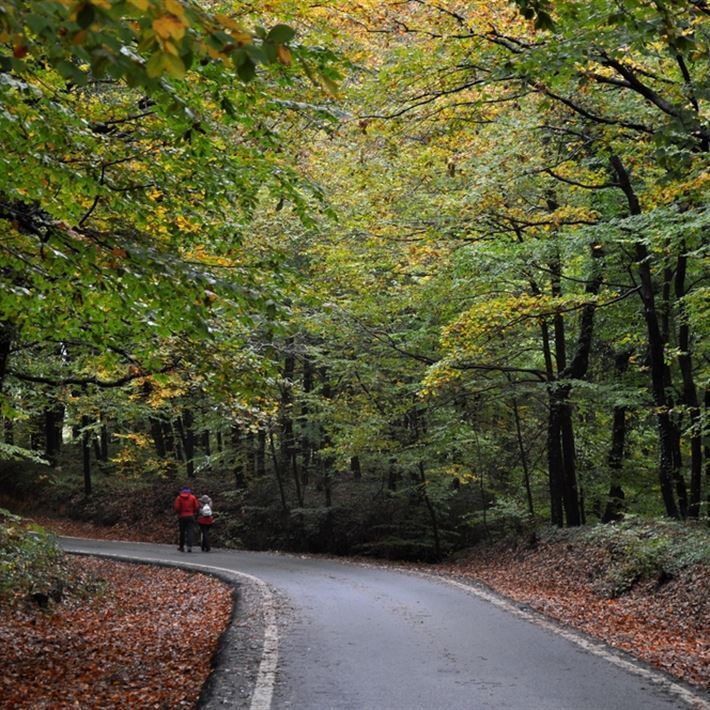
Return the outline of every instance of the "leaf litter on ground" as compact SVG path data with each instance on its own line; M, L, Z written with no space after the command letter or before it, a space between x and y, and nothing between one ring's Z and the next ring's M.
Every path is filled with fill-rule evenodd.
M3 668L0 685L4 706L18 709L93 707L110 708L191 708L195 706L211 669L212 659L220 637L231 616L233 598L231 587L213 577L176 569L82 557L71 560L83 576L101 581L92 595L68 597L45 611L26 604L16 603L4 607L0 616L0 633L5 640Z

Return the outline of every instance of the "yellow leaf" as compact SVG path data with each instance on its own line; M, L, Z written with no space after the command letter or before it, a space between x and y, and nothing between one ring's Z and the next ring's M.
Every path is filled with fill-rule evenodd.
M185 27L182 23L179 18L171 14L165 14L153 20L153 29L163 40L172 37L177 40L181 40L185 33Z
M284 65L290 66L291 62L291 54L289 50L286 46L282 45L277 45L276 50L277 57L279 62Z
M226 15L222 14L216 14L215 17L224 27L237 31L241 31L242 29L240 25L233 19Z
M150 3L149 0L128 0L130 4L131 4L137 8L142 11L146 11L149 7Z
M184 12L184 8L182 4L179 0L165 0L165 7L168 12L180 18L183 23L187 24Z
M179 50L171 41L161 40L162 48L164 52L171 54L175 56L179 56Z

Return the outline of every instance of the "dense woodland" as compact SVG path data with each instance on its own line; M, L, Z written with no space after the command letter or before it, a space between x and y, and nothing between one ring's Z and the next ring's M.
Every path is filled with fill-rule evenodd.
M0 0L0 399L3 428L0 477L4 493L92 500L107 486L114 492L163 483L171 492L188 480L217 491L216 509L240 509L233 537L245 543L436 558L492 531L543 521L570 527L640 515L692 521L709 517L710 447L703 436L710 399L708 332L710 5L704 0L494 0L487 2L236 2L172 0Z

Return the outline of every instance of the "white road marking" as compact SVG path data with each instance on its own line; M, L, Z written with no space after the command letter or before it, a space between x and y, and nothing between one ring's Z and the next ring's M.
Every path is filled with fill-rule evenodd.
M472 594L508 612L559 635L587 651L629 672L641 677L675 695L696 710L710 710L710 703L689 689L672 681L660 673L642 667L609 651L604 644L595 642L544 618L541 614L535 614L529 613L503 598L479 588L448 578L423 572L416 572L424 576L439 580Z
M163 558L139 557L92 550L73 549L69 552L86 554L94 556L103 556L117 559L150 563L168 564L181 568L186 567L192 569L206 571L217 571L248 580L257 586L262 598L264 622L264 638L261 659L258 670L257 677L250 705L250 710L270 710L273 696L279 649L279 638L274 597L268 585L261 579L249 574L226 568L181 561L177 563Z

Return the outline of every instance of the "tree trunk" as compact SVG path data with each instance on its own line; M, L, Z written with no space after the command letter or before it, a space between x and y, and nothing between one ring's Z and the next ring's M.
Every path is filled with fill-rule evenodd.
M329 509L332 505L332 488L331 481L332 469L335 463L335 459L331 454L320 456L322 463L322 471L323 485L325 493L325 504ZM321 392L324 400L332 400L332 392L326 367L321 367L319 371L321 382ZM321 449L329 449L331 446L331 441L327 430L321 424L320 431Z
M233 467L235 479L235 487L238 489L246 489L247 485L245 473L245 455L243 443L243 438L239 424L233 424L231 428L231 440L233 452Z
M673 482L676 476L673 447L674 436L672 420L670 419L666 388L665 345L662 336L655 300L654 286L650 263L651 256L646 245L642 240L635 243L636 261L640 280L639 295L644 307L651 375L651 385L657 420L660 454L659 477L662 498L667 516L679 519L680 515L673 489ZM618 156L612 156L611 163L617 177L620 187L627 199L630 215L636 216L641 214L640 204L631 184L628 173Z
M168 462L168 474L173 478L177 473L177 455L176 444L172 425L167 421L163 421L159 422L162 429L162 436L165 446L166 458Z
M563 463L563 453L561 443L561 426L559 406L554 390L548 391L549 399L549 405L547 431L548 471L550 499L550 519L552 524L562 528L564 522L563 511L563 482L564 478Z
M92 493L91 467L90 460L90 429L89 431L90 421L88 415L82 415L81 421L82 429L82 454L83 466L84 488L85 496L89 497Z
M561 474L560 481L562 496L562 502L567 526L576 526L580 525L579 510L579 504L576 480L576 456L574 446L574 436L570 405L567 400L570 392L570 386L560 387L556 386L553 393L560 442L559 447L561 451ZM556 366L559 378L567 366L565 326L563 317L559 313L554 316L554 349ZM549 265L553 275L551 283L551 291L554 296L561 296L560 282L561 274L561 266L557 258Z
M521 464L523 471L523 483L525 488L528 507L528 512L532 518L534 515L534 509L527 456L523 441L521 424L518 407L517 399L513 396L512 401L512 407L516 429L517 442L519 448Z
M707 437L704 449L705 471L706 490L707 492L706 503L707 503L706 514L708 525L710 525L710 437ZM704 417L708 417L708 410L710 410L710 388L706 387L704 393Z
M14 442L14 425L13 421L9 418L4 418L3 423L3 430L4 442L13 446Z
M182 416L176 419L176 426L179 434L183 452L187 478L194 478L194 461L195 439L193 425L193 418L191 410L186 408L183 412Z
M56 466L57 462L57 458L61 451L62 439L62 432L64 419L65 409L63 404L58 402L50 409L45 410L44 414L45 434L45 458L49 461L51 466Z
M94 455L96 462L101 461L101 448L100 441L96 433L92 433L91 441L93 446L94 451Z
M283 483L283 479L280 468L280 461L275 449L273 438L273 433L269 430L268 438L273 461L274 471L277 481L280 497L281 504L283 512L288 512L288 507L286 499L284 486Z
M694 379L690 341L690 328L684 300L686 294L685 283L687 264L686 246L682 241L675 277L675 293L678 303L679 314L678 341L678 361L683 385L682 400L688 409L690 421L690 447L691 451L690 478L690 496L688 506L688 516L695 519L699 517L700 509L702 482L702 430L700 406L696 387Z
M563 461L560 437L561 428L558 408L555 398L553 384L555 376L553 367L548 324L543 320L541 328L542 345L548 383L548 412L547 435L548 481L548 485L550 500L550 522L560 528L563 524L563 506L562 502L563 486ZM533 285L533 292L540 291Z
M427 484L423 462L418 463L420 475L420 492L429 513L432 526L432 531L434 539L435 553L435 561L440 561L442 556L440 539L438 518L433 504L428 493Z
M184 425L184 431L183 446L185 455L186 467L186 474L188 478L194 478L194 472L195 439L194 428L194 420L192 410L186 408L183 412L182 418Z
M311 426L309 418L310 413L307 398L313 389L313 364L309 357L306 356L303 364L303 391L306 399L302 405L301 410L301 431L300 442L302 466L301 476L304 487L309 483L309 472L311 464L313 451L313 443L310 436Z
M257 444L254 457L254 461L255 475L258 477L264 477L266 474L266 431L263 426L259 428L257 435Z
M392 491L396 491L396 486L398 478L398 474L396 468L396 458L390 458L388 470L387 475L387 486L388 490Z
M252 478L257 476L256 454L256 449L254 441L254 432L249 428L246 433L245 438L245 450L244 454L245 462L245 474L247 478L252 477Z
M109 433L107 424L103 412L101 416L100 436L100 460L106 464L108 461L108 457Z
M625 494L621 484L621 473L625 449L626 425L626 415L627 407L622 405L614 406L611 443L607 460L610 480L606 504L602 517L602 522L606 523L621 520L625 510ZM617 354L615 358L615 370L619 380L627 369L631 353L630 351L624 351Z
M354 480L361 480L362 476L361 470L360 461L358 456L352 456L350 460L350 467L352 475Z
M167 454L165 439L164 440L162 423L155 417L150 416L149 421L150 429L157 455L161 459L165 459Z
M292 471L294 486L299 507L303 507L303 494L298 471L292 414L293 404L293 396L292 392L295 370L295 356L293 352L293 338L288 338L282 378L280 410L280 456L279 469L283 472Z
M572 408L568 400L570 388L562 388L560 392L560 428L563 459L563 469L564 473L563 484L563 504L567 526L572 527L581 525L581 514L576 472L576 456L572 415Z
M6 321L0 321L0 390L2 387L7 370L11 348L15 335L15 329L11 324Z

